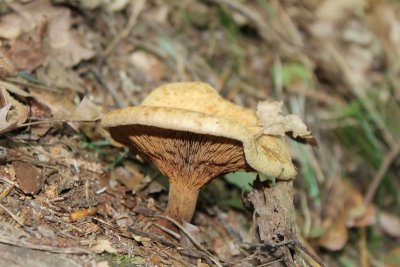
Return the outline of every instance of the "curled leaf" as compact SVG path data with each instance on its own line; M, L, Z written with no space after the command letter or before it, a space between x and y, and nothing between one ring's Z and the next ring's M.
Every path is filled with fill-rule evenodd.
M102 114L103 114L102 111L101 107L92 102L88 97L84 97L80 104L79 104L75 110L70 116L68 119L78 121L95 121L101 118Z
M259 119L262 126L262 133L268 135L284 136L286 134L295 140L295 141L315 146L317 145L316 139L312 136L310 131L308 131L307 127L298 115L291 114L287 115L282 115L282 102L278 101L264 101L258 103L257 110L257 114Z
M18 101L8 94L6 90L0 87L0 134L10 131L27 120L29 112L29 108Z
M293 137L295 138L299 136L304 137L311 135L306 126L302 121L299 116L293 114L287 115L282 115L282 102L276 101L264 101L258 103L257 110L257 114L263 127L263 134L283 136L287 133L291 131Z
M11 104L7 104L7 105L1 108L0 109L0 134L1 134L10 130L16 125L16 122L8 122L6 118L11 106Z

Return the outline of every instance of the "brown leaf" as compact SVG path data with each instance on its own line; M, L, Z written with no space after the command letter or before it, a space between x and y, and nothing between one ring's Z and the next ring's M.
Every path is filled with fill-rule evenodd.
M0 134L5 132L10 131L27 120L29 112L29 108L19 102L9 95L7 91L0 86Z
M336 219L329 229L325 232L323 236L319 241L320 246L332 251L337 251L342 249L346 243L348 239L348 233L346 225L346 211L343 211L340 216L336 218Z
M380 228L387 234L392 237L396 238L400 238L400 221L399 217L389 213L385 212L381 212L378 220Z
M45 62L47 56L44 49L42 41L48 20L44 19L36 27L36 28L29 32L25 32L12 42L11 46L11 50L7 52L8 57L17 69L24 70L31 72L40 66Z
M16 123L15 121L13 122L8 122L6 118L11 106L11 104L7 104L7 105L1 108L0 111L0 134L9 131L15 127Z
M15 67L14 65L4 54L0 52L0 79L4 79L6 77L14 74L15 72ZM22 91L23 90L19 89L20 90Z
M323 227L326 229L324 234L319 241L320 245L330 250L336 251L342 249L348 239L348 232L347 228L354 226L354 220L361 217L361 215L365 214L366 209L363 209L363 198L360 192L354 188L352 184L343 180L340 180L332 185L332 190L329 195L325 210L325 217L322 223Z
M10 7L17 12L4 16L0 22L0 36L12 40L20 36L23 31L29 31L40 24L44 17L46 17L48 21L47 28L47 34L50 50L49 52L51 56L57 59L64 67L71 67L83 60L88 59L94 56L94 51L82 46L72 31L71 26L72 22L71 15L71 11L67 8L57 6L53 6L49 0L35 0L37 1L32 1L27 4L21 4L16 1L10 3Z
M100 119L103 114L102 109L101 107L93 103L88 97L84 97L80 103L72 114L65 119L67 119L75 121L95 121Z
M71 32L71 13L69 9L61 8L57 8L51 7L52 11L58 14L51 18L48 30L49 42L52 49L52 56L58 60L62 64L66 67L70 67L75 65L79 63L80 61L89 59L94 56L95 52L82 46L81 46L77 40Z
M95 244L91 247L91 250L96 253L108 252L109 253L118 253L118 250L112 247L112 245L110 241L105 239L98 239Z
M162 62L156 57L152 55L149 53L143 51L139 51L141 50L133 52L130 56L130 60L135 67L146 77L153 81L158 81L162 79L164 75L164 70Z
M257 110L257 114L259 118L263 128L263 133L269 135L274 135L283 136L287 133L289 133L295 138L299 137L306 138L310 137L311 133L307 129L306 125L302 121L299 116L293 114L287 115L282 115L282 102L276 101L264 101L258 103Z
M19 162L13 162L12 165L14 168L17 181L19 186L22 191L26 194L34 195L38 193L41 188L41 170L36 167L32 164L31 163Z

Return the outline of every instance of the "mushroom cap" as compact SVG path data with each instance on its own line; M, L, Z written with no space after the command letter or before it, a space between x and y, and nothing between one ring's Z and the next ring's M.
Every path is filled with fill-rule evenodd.
M290 179L297 175L282 137L265 135L261 134L261 128L255 112L238 106L224 99L209 85L199 82L182 82L162 85L151 92L140 106L123 108L105 114L102 120L102 126L106 129L128 125L142 125L177 131L182 131L205 135L218 136L239 141L242 143L245 157L247 164L256 171L268 175L284 180ZM129 131L125 131L119 135L118 140L112 137L111 141L116 145L130 145Z

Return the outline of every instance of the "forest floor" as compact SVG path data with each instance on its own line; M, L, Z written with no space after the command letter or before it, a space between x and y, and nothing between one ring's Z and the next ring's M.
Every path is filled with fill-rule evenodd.
M201 241L201 249L188 240L170 241L147 234L146 221L165 209L168 193L167 181L156 168L137 159L129 150L113 147L106 139L98 122L103 113L117 108L138 105L151 90L164 83L176 81L202 81L210 84L224 97L239 105L255 109L258 101L269 99L284 101L285 113L297 113L306 123L319 143L317 149L286 140L298 171L294 194L298 231L303 243L329 266L400 266L400 76L400 1L337 0L271 1L226 0L178 1L145 0L129 1L3 0L0 5L0 266L7 266L197 266L213 266L217 260L223 266L267 266L263 256L264 251L255 245L252 209L243 204L255 175L240 172L215 179L201 193L193 222L197 227L191 237ZM304 265L319 266L303 254Z

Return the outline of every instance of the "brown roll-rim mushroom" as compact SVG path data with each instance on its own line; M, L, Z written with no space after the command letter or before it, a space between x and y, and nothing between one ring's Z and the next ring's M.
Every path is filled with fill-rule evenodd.
M284 180L292 179L297 174L281 137L260 134L260 127L258 119L254 111L240 107L222 98L213 88L206 84L198 82L184 82L163 85L151 92L140 106L123 108L107 113L102 119L102 125L108 132L111 140L115 145L129 146L142 157L156 165L162 173L170 179L169 200L164 214L180 222L184 221L188 222L192 220L200 188L218 175L239 170L252 170Z

